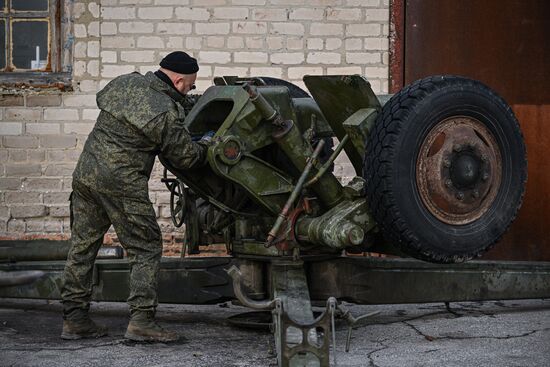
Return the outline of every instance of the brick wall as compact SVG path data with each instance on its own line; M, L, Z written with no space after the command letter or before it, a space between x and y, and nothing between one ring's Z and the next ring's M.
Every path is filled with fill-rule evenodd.
M201 67L197 84L199 93L211 85L212 76L229 75L248 76L252 75L271 76L286 79L302 86L303 74L362 74L368 78L376 93L386 93L388 88L388 64L389 0L110 0L92 1L74 0L71 15L74 27L73 92L61 92L54 90L3 90L0 99L0 237L21 238L31 236L66 236L70 234L68 215L68 198L71 188L71 175L83 145L98 113L95 103L95 93L115 76L134 71L145 72L156 69L159 61L167 53L174 50L185 50L198 58ZM175 231L169 222L168 193L159 181L160 167L156 167L150 184L151 194L167 244L173 242ZM343 158L336 167L336 174L344 180L353 174L350 164Z

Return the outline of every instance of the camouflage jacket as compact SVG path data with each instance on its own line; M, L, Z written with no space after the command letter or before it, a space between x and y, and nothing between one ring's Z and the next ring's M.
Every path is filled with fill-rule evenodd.
M208 146L193 142L183 123L185 113L181 103L185 97L149 71L146 75L135 73L120 76L108 83L106 87L97 94L97 105L101 110L96 123L88 138L73 174L73 179L99 192L148 200L148 182L156 156L160 154L176 168L184 170L203 163Z

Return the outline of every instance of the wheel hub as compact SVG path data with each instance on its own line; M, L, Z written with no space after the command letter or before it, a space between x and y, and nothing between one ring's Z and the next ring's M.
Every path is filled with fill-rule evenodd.
M477 183L481 176L480 174L482 163L479 158L471 152L460 154L453 157L450 168L450 177L454 187L461 188L468 188L473 186Z
M428 133L421 146L416 167L416 181L422 201L430 213L443 222L455 225L461 225L471 223L483 215L493 202L501 182L501 170L502 164L500 151L497 143L492 133L479 121L473 117L457 116L446 119L439 123Z

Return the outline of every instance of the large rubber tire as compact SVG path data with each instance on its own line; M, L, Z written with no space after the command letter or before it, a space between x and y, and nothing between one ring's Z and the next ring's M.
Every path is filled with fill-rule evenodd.
M527 174L526 152L519 125L511 109L501 97L480 82L456 76L435 76L416 81L393 96L383 108L368 139L364 165L364 176L367 182L367 194L372 213L387 240L412 257L432 262L445 263L460 262L479 256L498 241L515 218L522 201ZM466 145L454 143L452 150L446 150L448 139L461 140L461 136L452 136L453 132L471 129L478 136L468 133L474 143ZM456 202L442 200L431 191L435 187L455 193ZM473 201L471 213L456 214L465 200ZM487 189L487 196L479 198L478 186ZM449 177L442 186L436 181L443 179L448 172ZM425 164L444 161L441 166ZM478 154L480 149L493 155ZM437 131L445 131L442 136L437 135ZM464 199L464 193L472 194ZM436 152L427 151L425 147Z

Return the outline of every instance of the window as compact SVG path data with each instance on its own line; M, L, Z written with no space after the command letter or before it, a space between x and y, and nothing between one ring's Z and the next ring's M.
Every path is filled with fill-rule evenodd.
M0 81L1 85L10 84L23 84L47 86L51 85L68 84L70 76L70 65L64 65L62 61L70 59L66 54L70 50L65 50L60 46L67 41L67 24L61 22L64 9L62 5L63 0L0 0Z

